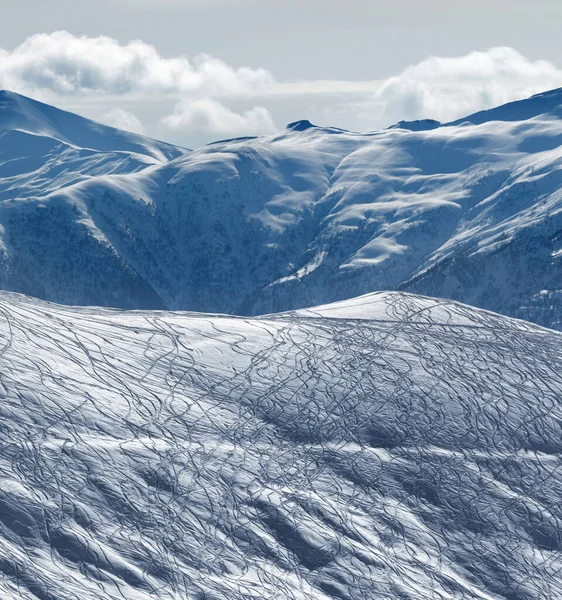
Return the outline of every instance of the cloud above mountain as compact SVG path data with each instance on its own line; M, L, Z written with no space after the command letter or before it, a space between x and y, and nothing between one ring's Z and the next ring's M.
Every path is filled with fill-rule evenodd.
M30 37L12 51L0 50L0 79L5 87L33 89L42 89L61 94L78 94L101 93L120 95L132 92L157 93L230 93L241 94L261 89L273 83L273 76L265 69L244 67L234 68L214 57L202 53L190 61L185 55L169 58L162 57L153 46L137 40L124 45L106 36L92 37L78 37L64 31L47 34L38 34Z
M276 126L270 113L265 107L257 106L245 111L238 113L223 105L216 100L205 98L193 101L185 100L178 103L174 108L173 112L162 119L164 126L174 131L191 131L199 133L211 133L219 135L249 135L269 133L276 131Z
M452 120L474 112L526 97L541 91L562 86L562 71L547 61L531 61L512 48L500 47L483 52L472 52L464 56L451 58L431 57L405 69L402 73L383 82L370 101L364 107L370 112L377 110L379 114L387 115L388 122L402 119L435 118L443 121Z
M191 58L182 55L165 58L154 46L138 40L124 44L107 36L87 37L61 31L33 35L12 50L0 49L0 83L2 87L50 102L112 125L154 136L167 136L172 141L194 146L222 136L265 134L290 121L306 118L318 123L356 130L371 130L385 127L401 119L432 118L445 121L562 85L562 70L552 63L542 60L531 60L510 47L499 47L455 57L428 57L385 80L363 81L280 81L268 70L256 64L236 66L204 53Z
M120 108L115 108L104 114L102 119L105 124L127 131L139 134L146 134L145 129L139 118L131 112Z

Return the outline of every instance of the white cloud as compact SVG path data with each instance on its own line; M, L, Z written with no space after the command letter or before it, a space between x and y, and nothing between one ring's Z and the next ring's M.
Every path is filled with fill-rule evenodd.
M48 34L42 33L30 37L12 51L0 50L0 81L4 87L15 90L40 90L63 94L83 94L102 93L119 95L134 92L142 92L146 94L158 94L163 92L213 94L223 93L240 94L270 85L273 81L271 74L264 69L253 69L248 67L234 68L220 60L203 53L191 61L184 56L169 58L161 57L154 47L141 41L133 41L124 45L108 37L77 37L64 31Z
M430 57L383 81L276 81L272 74L263 68L235 67L204 53L190 59L184 56L164 57L152 46L138 40L124 45L108 37L79 37L66 32L34 35L12 50L0 50L0 86L28 95L118 127L159 137L169 137L171 141L192 146L221 137L271 132L276 125L305 118L321 124L359 130L382 128L403 119L432 118L446 121L562 85L562 70L547 61L531 61L512 48L495 48L452 58Z
M531 61L512 48L499 47L483 52L473 52L464 56L453 58L431 57L405 69L402 73L383 82L370 101L363 105L363 117L378 127L403 119L431 118L447 121L518 99L552 88L562 86L562 70L544 60Z
M113 127L135 133L140 134L144 134L145 130L142 123L132 112L119 108L115 108L106 113L101 117L102 122Z
M213 99L206 98L197 100L183 100L175 106L173 113L165 117L162 122L168 129L190 134L195 133L214 134L222 136L249 135L270 133L277 129L271 115L267 109L259 106L254 107L241 113L237 113Z

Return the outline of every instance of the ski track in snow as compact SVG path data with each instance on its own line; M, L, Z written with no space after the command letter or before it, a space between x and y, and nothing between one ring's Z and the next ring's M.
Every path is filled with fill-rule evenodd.
M551 600L562 596L562 427L562 335L535 326L457 304L399 293L381 293L314 309L254 318L189 313L129 312L58 306L4 292L0 297L0 597L36 600L161 599L459 599Z

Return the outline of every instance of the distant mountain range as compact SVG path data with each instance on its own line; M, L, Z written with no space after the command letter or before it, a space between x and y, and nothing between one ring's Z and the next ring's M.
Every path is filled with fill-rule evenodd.
M10 92L0 93L0 287L60 303L138 308L182 309L250 315L302 308L380 290L399 290L450 298L562 330L562 88L445 124L434 121L402 122L386 130L361 134L299 121L275 135L218 142L190 151L104 126Z

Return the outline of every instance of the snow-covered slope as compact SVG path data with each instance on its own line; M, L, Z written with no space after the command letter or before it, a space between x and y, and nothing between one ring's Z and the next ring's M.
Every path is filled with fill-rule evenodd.
M0 428L0 596L4 599L55 600L242 599L365 600L412 599L544 600L562 597L562 336L558 333L458 304L399 293L379 293L329 306L258 318L159 312L127 312L56 306L14 294L0 294Z
M3 91L0 95L0 287L69 302L117 305L161 305L160 300L112 248L100 227L96 226L87 211L81 209L72 191L75 187L91 185L93 201L102 201L107 179L121 173L132 179L139 172L167 163L171 159L187 154L187 150L105 126L14 93Z
M4 90L0 92L0 133L14 135L13 131L52 140L77 148L110 153L122 152L151 157L162 163L185 154L185 150L169 144L103 125L77 115L11 92ZM26 145L19 148L24 151L33 151L32 139ZM7 144L2 144L4 150Z
M0 140L0 151L12 157L0 163L0 287L64 303L113 305L122 307L187 309L244 314L256 314L301 308L384 289L399 289L450 298L562 329L562 90L556 90L443 125L434 121L402 122L388 130L364 134L314 126L306 120L294 123L276 135L218 142L189 153L162 149L136 154L86 152L73 145L51 159L53 139L70 139L74 128L65 112L51 119L50 108L40 105L41 122L56 122L59 133L43 138L33 128L32 157L16 160L10 153L25 155L8 137L21 136L21 127L11 128L19 109L4 110L6 144ZM31 101L7 95L18 106ZM73 142L91 146L87 135Z

